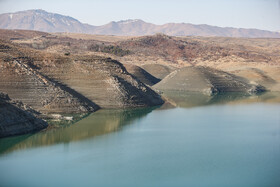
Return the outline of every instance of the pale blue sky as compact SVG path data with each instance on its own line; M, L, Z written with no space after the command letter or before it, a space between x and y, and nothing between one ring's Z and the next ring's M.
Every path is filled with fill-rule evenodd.
M170 22L174 22L181 23L181 22L197 24L206 24L225 27L254 28L276 31L280 31L280 0L77 0L0 0L0 13L4 13L30 9L44 9L44 10L74 17L84 23L95 25L100 25L105 24L111 21L116 21L128 19L141 19L147 22L158 24L162 24Z

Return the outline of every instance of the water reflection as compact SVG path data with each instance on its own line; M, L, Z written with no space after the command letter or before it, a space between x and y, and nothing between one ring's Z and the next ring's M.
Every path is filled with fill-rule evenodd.
M6 138L0 140L0 154L3 153L21 149L49 145L60 143L68 143L72 141L76 141L116 131L126 125L133 123L133 121L137 120L145 116L156 108L144 108L146 109L122 110L100 110L77 122L77 123L60 128L37 133L33 135L26 135L14 137Z
M239 93L231 93L219 94L211 96L209 96L199 93L192 93L180 92L176 91L178 92L165 92L164 91L163 96L167 101L161 108L162 109L178 107L186 108L200 106L218 104L237 104L244 103L242 104L258 102L276 103L280 103L280 93L274 92L268 92L261 94L255 95L251 95Z
M94 113L72 125L66 125L57 129L50 130L31 135L26 135L1 139L0 140L0 154L9 152L15 150L61 143L68 143L72 141L76 141L112 132L116 131L123 127L124 125L131 124L136 120L142 118L156 108L144 108L146 109L122 110L100 110ZM259 95L231 94L221 94L213 96L208 96L198 93L194 94L179 92L165 92L163 95L167 101L160 109L180 107L186 108L200 106L219 104L232 104L260 102L280 103L280 93L269 92Z

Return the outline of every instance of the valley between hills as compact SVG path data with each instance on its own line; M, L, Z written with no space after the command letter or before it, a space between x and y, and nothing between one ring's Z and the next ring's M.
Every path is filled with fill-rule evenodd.
M76 121L91 113L100 109L139 108L166 105L176 106L176 98L168 97L169 92L199 94L206 98L211 98L224 93L235 93L247 96L259 94L265 92L280 92L280 39L272 38L247 38L172 36L161 34L142 36L112 36L69 33L52 33L24 30L10 30L0 29L0 119L1 123L0 137L16 135L37 131L46 128L53 128L56 124L52 121L61 121L69 123Z

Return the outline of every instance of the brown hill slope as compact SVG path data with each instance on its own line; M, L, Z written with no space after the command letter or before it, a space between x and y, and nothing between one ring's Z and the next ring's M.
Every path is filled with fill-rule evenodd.
M255 45L252 43L261 39L256 39L248 42L246 42L250 44L243 43L243 45L239 44L244 41L242 40L237 42L233 39L228 38L224 38L225 41L221 42L215 42L214 43L215 39L202 38L180 37L173 37L165 35L158 34L151 36L147 36L134 38L119 42L119 45L124 49L129 49L132 53L137 55L143 58L150 58L155 59L160 58L171 63L177 63L175 64L183 63L187 64L188 63L195 64L201 61L216 61L220 59L229 58L241 58L248 61L263 62L268 62L278 60L280 59L278 55L269 51L267 47L260 49L258 45ZM278 45L279 41L276 39L270 42L277 44L275 50L280 49L280 46ZM223 45L227 40L231 41L230 45ZM267 39L259 44L262 45L268 42Z
M126 38L119 39L119 37L110 36L107 38L91 35L93 36L78 34L80 35L74 37L70 34L53 34L31 31L16 31L0 29L0 39L12 39L13 42L36 49L38 49L54 53L59 53L63 54L67 52L83 54L89 53L113 57L123 62L130 63L138 63L138 65L149 64L156 62L160 63L164 62L171 65L182 66L201 63L201 62L232 61L234 60L248 62L263 62L272 64L280 61L280 40L276 39L258 39L202 37L173 37L160 34L151 36L139 37L124 39ZM18 33L22 33L19 37ZM34 38L30 36L35 35Z
M159 95L129 74L121 63L115 60L97 57L87 56L76 56L71 59L65 58L64 64L62 60L55 62L53 66L47 66L38 62L33 63L40 68L40 71L56 80L63 82L86 97L97 104L102 108L115 108L138 107L152 106L159 105L163 103Z
M260 84L264 83L268 90L280 91L280 79L279 75L280 59L280 39L274 39L263 38L253 39L244 38L202 37L173 37L160 34L152 36L139 37L124 39L127 37L119 37L109 36L111 37L89 35L75 34L74 37L70 34L48 34L36 32L36 37L31 37L35 31L24 31L21 38L16 40L12 39L12 42L25 46L60 56L64 56L64 54L76 55L76 54L89 56L90 55L110 57L126 64L136 65L144 69L157 78L161 79L168 74L174 69L186 66L206 66L242 76ZM264 81L259 82L251 76L252 73L251 68L258 69L259 72L263 72L268 78L275 81L268 84ZM19 32L4 30L0 30L0 35L3 39L16 38Z
M0 89L7 92L17 98L41 110L56 111L63 106L59 101L65 104L75 105L79 108L72 111L79 111L83 109L77 106L81 103L72 98L66 97L65 94L76 96L81 100L87 103L95 103L103 108L112 108L139 107L159 105L163 103L160 96L142 83L132 77L126 70L122 64L115 60L101 57L84 55L72 55L68 56L34 50L18 47L18 46L2 42L0 56L2 60L0 65L6 73L0 75L3 76ZM58 105L57 107L51 106L52 103ZM51 97L48 99L44 98L44 93L46 97ZM25 93L20 91L22 89ZM30 92L33 94L28 95Z
M7 62L0 61L1 70L0 79L0 90L7 93L14 99L19 100L28 105L41 112L46 113L74 113L91 112L99 108L99 107L82 96L73 90L62 85L54 82L50 80L43 75L38 72L31 67L24 63L19 59L13 59L13 61Z
M51 34L44 32L28 30L14 30L0 29L0 37L1 39L12 40L29 39L30 39L37 37L48 36Z
M176 91L197 92L201 92L208 95L211 95L216 93L231 92L254 93L261 92L265 90L262 86L249 84L247 80L233 75L228 73L216 70L211 68L199 67L185 67L175 71L170 74L157 84L153 86L153 88L164 91L164 90L171 91Z
M231 71L231 73L245 78L251 81L264 86L265 87L269 90L272 91L279 91L280 89L280 74L279 76L280 71L280 67L270 67L262 68L263 70L256 68L248 68L250 67L247 68L239 69Z

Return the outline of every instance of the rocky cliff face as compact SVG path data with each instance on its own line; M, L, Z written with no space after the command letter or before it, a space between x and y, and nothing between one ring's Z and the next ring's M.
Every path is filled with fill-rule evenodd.
M42 120L35 117L36 113L37 112L20 102L12 101L7 94L4 94L0 92L0 138L8 136L23 134L32 132L40 130L47 127L48 126L46 122Z

